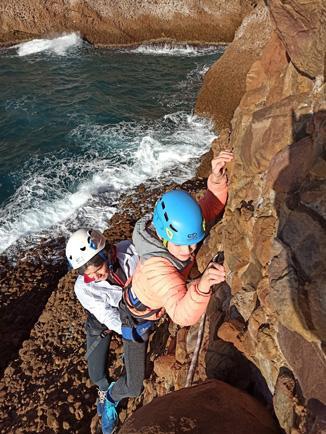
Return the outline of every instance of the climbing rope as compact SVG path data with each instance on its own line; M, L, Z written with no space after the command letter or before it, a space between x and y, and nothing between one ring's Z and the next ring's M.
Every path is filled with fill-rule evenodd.
M206 318L206 313L204 313L201 318L200 324L199 326L196 344L194 352L191 361L186 381L185 387L190 387L192 384L198 360L199 353L202 342L205 324ZM214 256L210 262L214 262L223 265L224 261L224 252L222 251L218 251L216 255Z
M206 314L203 314L201 318L200 324L199 326L196 344L194 352L192 356L191 362L188 373L186 381L185 387L190 387L192 384L198 360L199 353L202 342L205 324L206 316Z

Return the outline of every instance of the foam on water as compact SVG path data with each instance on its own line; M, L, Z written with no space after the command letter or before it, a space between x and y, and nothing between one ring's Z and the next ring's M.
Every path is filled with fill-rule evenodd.
M78 33L72 33L68 34L65 34L59 37L51 39L35 39L27 42L21 43L12 48L17 48L17 52L18 56L25 56L46 51L54 53L58 55L65 55L68 49L72 47L77 47L81 45L83 41Z
M10 54L4 59L3 80L9 78L10 92L5 93L2 106L3 121L2 126L7 136L4 145L10 147L11 143L17 146L17 152L9 154L11 166L3 166L0 174L4 180L3 197L0 209L0 250L15 260L16 254L38 245L41 240L47 242L83 226L90 226L103 230L116 209L122 193L132 194L134 187L145 182L147 191L168 180L182 182L193 176L200 156L207 150L215 136L208 121L189 114L194 104L196 90L214 56L205 58L144 58L139 54L144 48L146 54L153 54L190 57L223 51L223 47L200 48L163 46L163 51L155 47L140 47L128 56L116 51L93 50L85 44L78 50L67 50L80 45L82 41L76 33L49 40L34 40L16 47L20 56L37 53L43 54L22 60ZM67 54L63 57L49 56L49 53ZM17 76L23 85L17 88Z
M131 50L132 52L137 53L148 55L171 56L186 56L188 57L201 56L217 52L220 52L223 48L220 46L191 46L186 44L184 45L174 45L170 44L158 45L141 45L135 49Z
M36 159L27 162L24 168L24 182L17 190L5 207L0 209L0 234L1 244L0 251L4 251L20 240L20 249L37 243L40 239L69 232L73 228L86 224L103 230L115 210L116 203L121 193L126 192L149 179L171 179L177 182L182 182L192 176L199 156L208 149L215 136L206 120L181 112L175 112L149 124L145 122L123 122L113 126L81 125L71 133L72 141L87 143L85 153L77 158L54 156L43 161L42 166L46 168L40 173L40 162ZM177 166L177 175L173 174Z

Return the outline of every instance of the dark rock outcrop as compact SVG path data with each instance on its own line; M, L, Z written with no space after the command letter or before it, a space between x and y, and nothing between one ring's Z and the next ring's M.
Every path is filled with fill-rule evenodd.
M251 433L268 434L280 433L278 427L270 414L257 400L229 385L217 380L213 380L171 393L163 397L154 399L151 403L136 411L124 424L119 433L123 434L180 433L186 432L190 434L201 433L217 434L224 433L251 434Z

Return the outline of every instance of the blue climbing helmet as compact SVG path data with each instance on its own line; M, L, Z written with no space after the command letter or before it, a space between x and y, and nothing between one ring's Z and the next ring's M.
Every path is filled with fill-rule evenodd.
M157 234L165 240L170 241L177 245L189 245L199 243L205 236L205 223L200 206L187 192L180 190L174 190L164 194L156 203L153 215L153 224L156 230Z

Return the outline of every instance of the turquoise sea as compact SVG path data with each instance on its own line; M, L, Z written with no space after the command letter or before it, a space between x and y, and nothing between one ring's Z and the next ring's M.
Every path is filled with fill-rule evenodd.
M195 48L187 46L177 47L165 46L155 47L143 46L127 50L96 49L81 40L77 34L68 34L49 40L35 40L0 51L0 251L10 255L34 245L42 239L68 233L81 226L93 226L102 230L115 209L119 196L124 192L130 192L135 186L150 179L159 182L171 177L177 181L182 181L192 176L199 157L208 149L214 136L208 121L192 115L196 96L204 75L208 68L222 53L222 47Z

